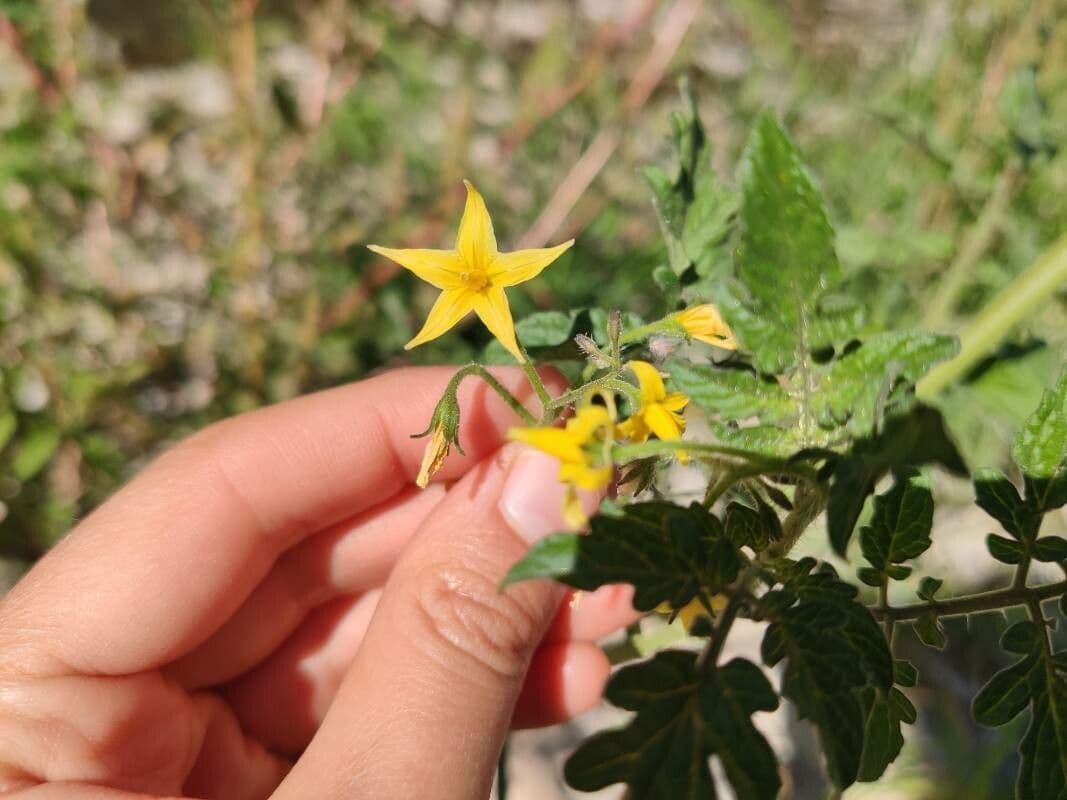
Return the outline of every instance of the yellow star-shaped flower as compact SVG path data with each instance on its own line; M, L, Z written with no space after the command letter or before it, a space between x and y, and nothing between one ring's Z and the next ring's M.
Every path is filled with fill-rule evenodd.
M613 427L613 421L607 409L596 405L586 405L578 408L575 414L563 427L512 428L508 435L510 439L528 444L560 460L559 480L568 485L563 508L564 520L573 527L580 527L587 522L577 490L598 491L610 484L613 473L613 466L596 456L601 455Z
M370 245L369 249L395 262L442 291L421 330L404 348L409 349L442 336L473 310L499 342L521 362L525 361L517 341L510 309L504 289L534 278L573 244L573 239L553 248L521 250L509 253L498 252L493 226L482 197L469 181L465 181L467 198L454 250L410 249L393 249Z
M619 433L633 442L645 442L653 435L664 441L680 439L685 429L685 420L679 412L688 404L689 398L683 393L667 393L661 376L653 365L643 361L635 360L628 363L628 368L637 376L640 392L640 406L630 417L618 426ZM684 464L688 459L684 452L679 450L678 457Z

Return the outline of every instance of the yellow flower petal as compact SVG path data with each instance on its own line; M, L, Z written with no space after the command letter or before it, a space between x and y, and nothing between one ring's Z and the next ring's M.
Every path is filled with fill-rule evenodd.
M563 501L563 517L566 524L573 529L579 529L584 527L588 521L579 494L572 488L568 488Z
M375 253L391 260L410 271L423 280L440 289L458 288L463 285L461 275L465 267L464 259L455 251L424 249L393 249L368 244L368 249Z
M682 410L689 402L689 397L682 393L670 393L660 403L666 410L674 412Z
M420 470L416 479L416 485L421 488L425 488L432 477L441 467L450 450L450 443L445 434L443 426L438 425L434 430L425 450Z
M511 428L508 433L509 439L526 443L565 462L582 462L584 455L579 444L574 438L564 430L559 428L544 428L533 427L529 428Z
M649 437L651 432L640 415L635 415L619 424L617 428L620 436L629 440L634 443L640 443L646 441Z
M593 491L602 489L610 483L613 472L612 468L608 466L600 467L595 467L582 463L569 463L561 463L559 478L561 482L569 483L586 490Z
M446 289L441 294L430 311L427 319L423 327L415 337L405 345L405 349L410 349L440 336L456 324L474 308L475 293L465 289Z
M658 404L654 404L643 410L642 415L646 424L659 439L668 441L680 438L684 428L673 413L668 411Z
M666 394L665 386L657 369L651 364L638 360L628 362L627 366L634 373L638 380L641 396L642 405L647 406L662 401Z
M469 268L486 270L497 253L497 245L492 223L483 198L470 182L465 180L464 183L467 189L467 199L457 236L456 249L466 261Z
M475 312L489 330L512 355L521 363L525 361L517 342L512 318L507 298L502 287L489 286L485 291L476 293L473 298L473 307Z
M573 239L558 246L550 248L521 250L509 253L499 253L489 267L488 272L491 281L495 286L508 287L530 280L536 276L574 244Z
M567 421L566 426L567 433L580 443L584 443L591 439L598 429L610 425L611 419L607 409L601 406L592 405L580 407L574 417Z

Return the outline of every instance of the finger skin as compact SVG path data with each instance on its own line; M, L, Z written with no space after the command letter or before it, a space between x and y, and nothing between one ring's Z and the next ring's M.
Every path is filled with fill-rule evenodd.
M277 798L320 797L431 797L447 800L488 796L496 763L530 660L562 597L562 590L547 581L529 581L499 592L499 580L528 548L501 513L501 495L509 470L520 463L518 448L510 447L482 463L457 484L420 530L392 574L359 652L314 740L277 792ZM563 490L552 474L552 485L536 492L546 508L560 508Z
M610 672L610 664L602 650L592 644L581 642L566 642L545 645L536 652L516 706L511 725L515 729L541 727L564 722L593 707L599 703Z
M305 749L322 722L359 649L381 592L373 591L361 596L340 598L315 609L296 633L263 663L225 688L225 696L238 718L244 731L276 753L296 756ZM578 595L577 602L565 599L532 660L512 722L512 728L536 727L561 723L597 704L610 668L601 650L590 642L623 628L635 614L630 604L632 588L618 586Z
M445 496L444 487L436 483L422 490L412 487L367 512L297 544L281 556L267 576L228 621L204 643L164 671L188 689L215 686L231 680L257 666L281 646L313 610L339 596L355 594L383 586L400 553L418 527Z
M216 424L169 451L86 520L33 568L0 605L0 672L126 674L160 667L186 654L220 628L270 570L279 554L301 539L373 506L412 483L421 459L423 443L408 437L423 428L454 370L448 367L400 370L355 384L293 400ZM461 440L468 455L450 457L439 476L452 481L499 446L516 416L485 384L468 381L461 386ZM498 370L497 377L522 398L529 398L530 388L519 370Z

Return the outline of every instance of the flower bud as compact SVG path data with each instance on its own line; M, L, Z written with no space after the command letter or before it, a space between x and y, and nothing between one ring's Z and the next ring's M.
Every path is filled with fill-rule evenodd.
M701 304L683 310L672 315L674 321L681 326L689 337L726 349L737 349L737 341L732 331L720 314L716 306L712 304Z
M460 420L460 412L454 388L450 385L436 407L427 430L411 438L420 438L427 435L431 437L426 447L415 485L425 488L434 474L439 470L454 444L462 454L458 439L458 431Z

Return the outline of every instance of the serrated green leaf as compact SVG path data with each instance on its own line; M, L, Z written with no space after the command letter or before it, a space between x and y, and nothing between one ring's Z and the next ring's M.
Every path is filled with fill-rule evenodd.
M1023 473L1032 479L1051 479L1067 467L1067 367L1065 367L1055 386L1045 392L1037 409L1028 419L1016 437L1013 448L1013 456Z
M644 175L653 192L654 204L667 250L670 269L679 277L693 266L698 275L708 276L729 264L723 254L725 241L733 229L738 200L735 192L718 180L711 166L711 149L691 95L683 89L685 109L671 116L676 156L671 173L656 166L645 170Z
M853 435L868 435L889 404L894 388L901 384L912 386L936 363L951 357L958 351L958 343L954 337L915 331L896 331L879 334L864 341L860 346L833 362L821 384L814 405L824 424L846 422Z
M607 584L628 583L635 587L634 608L647 612L665 601L675 608L682 608L703 588L714 592L736 579L742 560L736 546L728 539L718 519L696 502L687 508L659 501L625 506L621 515L596 515L591 521L587 535L554 534L533 545L522 560L513 566L502 582L502 587L528 579L551 578L576 588L591 590Z
M771 532L767 530L759 512L737 502L732 502L727 505L724 517L724 524L727 537L738 547L750 547L758 552L767 546L771 540Z
M933 601L937 593L943 585L943 580L929 576L922 578L917 589L917 596L928 601Z
M887 699L876 699L867 714L860 767L857 779L862 782L870 782L878 780L892 761L899 755L903 745L903 737L900 727L901 720L897 715L897 707L891 705Z
M759 800L773 800L781 787L774 752L750 721L752 713L777 709L778 699L762 672L750 662L737 658L722 667L698 671L696 653L667 650L644 662L619 670L609 684L605 697L613 703L637 714L625 728L600 732L584 742L567 762L564 771L568 784L581 791L596 791L616 783L626 783L633 798L691 798L695 800L714 800L716 794L708 763L710 756L716 755L737 796Z
M857 570L857 576L861 582L869 586L877 588L882 585L883 572L879 570L869 567L864 567Z
M1034 540L1041 523L1041 514L1030 505L1024 502L1015 487L1001 471L991 468L984 468L975 472L974 483L977 504L1004 527L1012 536L1021 541L1028 542Z
M869 525L861 529L860 540L863 554L874 569L898 580L899 573L892 573L890 567L921 555L929 548L934 506L929 479L913 471L900 473L889 491L875 498L873 514Z
M39 423L29 429L27 433L20 438L10 462L10 472L15 479L22 481L29 480L39 473L49 462L61 443L61 434L58 428L50 423Z
M1026 620L1014 624L1005 631L1000 640L1000 647L1008 652L1018 654L1027 654L1036 652L1040 645L1039 637L1045 634L1033 621Z
M947 640L943 629L934 612L930 611L922 614L916 619L915 630L920 640L927 646L938 649L944 649Z
M845 788L855 781L860 770L867 713L859 691L867 688L888 691L892 684L894 665L884 635L867 608L856 602L856 588L842 582L830 569L807 573L815 562L801 561L788 567L778 566L777 571L785 589L765 594L761 606L771 621L761 645L762 658L770 667L787 660L780 691L793 702L800 717L811 721L817 727L827 760L828 773L838 787ZM786 605L790 598L796 599L795 605Z
M891 471L935 462L956 474L966 474L966 467L954 444L949 437L940 414L932 409L917 405L907 413L889 418L881 432L874 436L856 441L848 454L838 459L834 465L827 511L827 527L831 543L837 553L844 555L866 499L874 490L879 480Z
M795 419L797 412L796 404L776 382L762 378L754 373L746 370L694 364L681 359L672 359L667 365L671 384L676 390L684 393L714 419L732 421L758 415L766 423L775 423Z
M895 684L906 687L913 687L917 685L918 679L918 671L912 662L901 659L895 661L894 680Z
M1046 536L1037 539L1034 543L1032 549L1032 555L1036 560L1044 562L1061 562L1067 560L1067 540L1058 536Z
M1067 794L1067 681L1064 671L1067 666L1067 653L1051 653L1046 633L1038 624L1029 621L1015 624L1004 635L1002 643L1009 651L1025 655L1021 660L996 674L977 694L972 705L973 716L983 725L997 727L1008 723L1029 706L1030 710L1030 724L1019 748L1021 758L1016 787L1016 797L1038 800L1062 800Z
M994 534L988 534L986 538L986 546L991 556L1002 563L1014 565L1020 563L1025 553L1023 546L1017 541Z
M786 334L755 352L760 370L774 375L809 361L811 353L828 343L812 339L819 315L819 299L840 281L840 268L834 248L833 232L821 197L803 164L797 148L770 115L764 115L755 125L740 160L738 184L741 188L742 238L736 261L737 274L745 286L753 313Z

